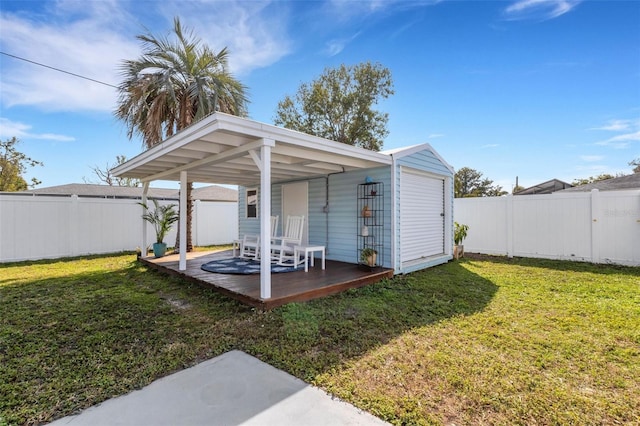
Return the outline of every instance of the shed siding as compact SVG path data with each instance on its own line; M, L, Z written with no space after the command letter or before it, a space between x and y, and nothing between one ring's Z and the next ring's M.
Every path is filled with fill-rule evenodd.
M358 263L356 234L358 226L357 195L357 185L364 182L367 176L384 184L385 192L384 207L385 211L384 236L385 242L383 267L391 267L391 217L390 213L392 203L390 187L391 181L391 169L386 167L345 173L330 176L329 195L329 237L327 258L352 263Z
M384 184L385 191L384 208L385 212L384 225L384 234L385 242L383 267L395 267L395 273L406 273L443 263L452 259L453 239L453 173L429 148L397 159L394 172L395 188L392 192L392 167L386 167L335 174L325 177L308 180L308 214L309 244L326 246L326 255L328 259L358 264L357 251L358 211L357 213L357 185L364 182L367 176ZM445 204L444 237L444 254L426 258L418 262L402 265L402 248L400 215L401 179L401 166L427 173L444 180ZM245 207L246 192L244 187L239 187L239 236L248 233L255 234L259 233L259 220L246 218ZM280 234L287 219L282 217L282 183L272 185L272 215L280 215L278 231ZM328 198L328 212L324 211ZM391 247L395 244L395 252Z
M327 239L326 235L328 222L326 215L323 210L326 203L326 182L324 178L314 179L309 181L308 210L308 231L309 245L327 245Z
M260 223L259 218L246 218L246 187L239 186L238 189L238 204L239 226L239 238L242 238L246 234L252 234L256 235L260 234ZM271 191L272 195L271 200L271 215L276 215L280 216L278 224L278 233L281 234L282 230L283 219L281 214L282 208L282 184L277 184L272 186ZM258 192L258 207L260 204L261 194L259 185L257 186Z
M397 163L401 166L411 167L415 169L429 172L440 175L449 176L453 177L451 171L431 152L427 150L424 150L412 155L400 158Z
M446 165L441 162L439 158L430 151L426 149L413 154L399 158L396 163L395 177L396 195L397 199L395 205L396 212L395 216L396 224L396 231L394 236L396 248L395 257L396 273L406 273L425 268L446 262L452 259L453 235L453 174ZM444 179L445 191L445 217L444 226L445 244L444 255L428 258L421 262L403 266L401 261L402 257L401 221L400 200L402 196L401 189L401 167L405 167L429 173Z

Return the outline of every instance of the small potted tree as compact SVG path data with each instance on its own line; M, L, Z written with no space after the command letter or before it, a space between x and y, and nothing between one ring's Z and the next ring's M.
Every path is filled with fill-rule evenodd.
M361 261L365 264L370 267L374 267L376 265L377 255L377 251L370 247L367 247L362 250L360 257Z
M457 223L459 222L454 222L454 241L455 245L454 248L454 258L457 259L464 256L464 247L462 243L467 236L468 229L469 229L468 225L462 224Z
M142 203L138 203L144 207L145 212L141 217L153 225L156 235L156 241L153 245L154 256L157 258L165 255L167 247L166 243L164 243L164 239L167 233L171 230L172 226L179 218L178 213L174 210L175 204L161 206L156 199L151 199L156 207L153 211L149 209L148 205Z

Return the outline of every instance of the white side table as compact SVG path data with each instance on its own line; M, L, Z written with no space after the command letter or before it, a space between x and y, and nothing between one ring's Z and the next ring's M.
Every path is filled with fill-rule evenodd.
M294 252L295 264L298 265L298 260L301 254L304 252L304 258L305 272L308 272L308 263L309 255L311 255L311 266L314 266L314 261L313 252L321 252L322 268L323 271L325 268L325 246L294 246Z

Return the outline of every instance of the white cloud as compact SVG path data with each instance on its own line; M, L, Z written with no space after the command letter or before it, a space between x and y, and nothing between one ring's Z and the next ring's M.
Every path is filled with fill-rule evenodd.
M518 0L504 9L504 15L507 20L522 20L526 19L543 20L553 19L569 12L577 6L583 0Z
M614 132L619 134L595 143L595 145L612 147L616 149L622 149L627 147L633 142L640 142L640 119L613 119L608 121L605 125L598 127L591 128L590 130L596 130Z
M636 131L631 133L627 133L620 135L615 136L603 141L597 142L596 141L596 145L603 146L609 146L618 149L626 148L632 142L640 142L640 131Z
M149 11L145 16L150 22L141 22L126 8L140 5L123 0L87 1L66 0L54 3L45 3L46 20L42 20L42 15L14 14L4 12L0 14L0 42L5 52L116 86L120 80L118 68L123 59L139 57L141 47L135 36L145 31L143 24L155 35L168 34L172 27L173 17L179 15L184 26L189 27L216 51L226 46L230 49L230 66L237 75L247 73L254 69L272 64L288 53L289 45L286 35L285 13L275 6L267 11L267 2L211 2L207 1L142 3L163 8ZM10 107L19 105L34 106L51 111L96 111L111 112L115 107L117 96L116 89L12 58L3 57L0 73L3 107ZM165 21L153 13L166 13Z
M607 124L600 127L591 128L590 130L618 131L623 131L631 129L635 126L640 128L640 120L613 119L614 120L610 120Z
M48 23L27 19L22 16L3 14L0 18L0 25L3 29L0 35L3 47L7 52L24 58L110 84L117 84L118 79L116 67L123 57L137 54L138 50L135 41L119 34L119 20L122 15L114 9L110 15L103 9L110 4L106 2L87 2L85 15L71 22L52 18ZM19 105L35 105L43 109L68 111L79 110L110 111L115 107L116 89L19 60L3 59L2 79L3 83L3 103L8 107ZM110 16L116 24L107 24L101 16ZM71 3L65 2L59 4L65 12ZM92 6L97 7L98 11L92 10Z
M360 32L359 32L348 38L330 40L327 44L327 49L326 47L325 53L329 56L334 56L340 53L348 44L354 40L359 36Z
M584 155L580 156L580 158L582 161L589 162L595 162L600 161L604 159L604 156L598 155Z
M482 148L495 148L499 146L499 144L485 144L487 145L483 145Z
M32 126L19 122L12 121L6 118L0 117L0 139L8 139L12 137L16 137L19 139L33 139L48 140L66 142L70 142L75 140L74 137L49 133L34 133L30 132Z
M214 50L218 51L225 47L229 49L230 68L236 75L245 75L256 69L270 65L290 53L292 44L287 31L289 26L289 5L285 2L255 1L222 1L200 0L188 1L174 0L170 1L158 2L159 11L166 19L165 28L170 31L175 15L180 17L182 25L189 28Z
M446 136L443 134L431 134L427 136L427 139L433 139L442 137Z

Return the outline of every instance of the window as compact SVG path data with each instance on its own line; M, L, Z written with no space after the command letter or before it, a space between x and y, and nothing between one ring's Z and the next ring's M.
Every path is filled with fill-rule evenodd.
M257 218L257 189L246 189L246 218Z

